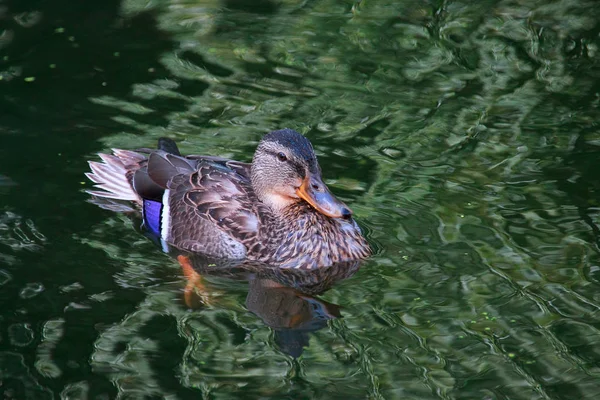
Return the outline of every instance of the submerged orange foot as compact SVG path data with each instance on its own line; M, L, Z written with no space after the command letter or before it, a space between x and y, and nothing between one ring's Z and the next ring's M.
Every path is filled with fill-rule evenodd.
M188 307L193 309L201 307L203 305L210 305L210 300L208 292L202 281L202 276L195 271L189 258L189 257L180 254L177 259L187 280L186 286L184 290L184 302Z

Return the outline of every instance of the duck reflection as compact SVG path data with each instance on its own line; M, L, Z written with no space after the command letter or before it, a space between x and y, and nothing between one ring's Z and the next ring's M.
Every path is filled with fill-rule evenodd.
M358 261L342 263L322 268L307 270L301 268L293 269L284 269L256 263L209 259L200 255L178 254L176 256L188 281L184 294L184 301L188 307L197 308L207 303L211 303L210 292L205 286L202 276L211 275L219 275L234 279L243 279L249 282L246 304L247 309L261 319L265 324L273 329L275 342L282 351L296 358L302 354L304 348L309 345L309 333L324 328L329 320L341 317L340 309L338 305L321 300L316 297L331 288L334 284L355 274L361 265Z
M283 286L269 279L254 279L250 281L248 296L246 300L246 305L249 310L262 319L264 323L275 330L275 341L282 351L294 357L298 357L303 353L303 348L308 346L309 342L308 332L316 331L326 326L328 321L341 316L339 306L302 293L294 289Z

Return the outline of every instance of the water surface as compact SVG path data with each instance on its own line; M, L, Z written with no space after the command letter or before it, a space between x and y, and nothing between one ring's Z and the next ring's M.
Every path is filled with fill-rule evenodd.
M187 398L594 399L600 397L599 180L600 9L593 1L345 1L139 0L67 1L6 0L0 4L0 311L0 389L6 398L26 399ZM138 230L139 221L87 204L86 162L112 147L152 147L162 135L177 140L183 152L216 155L249 161L263 133L285 127L299 130L314 143L327 184L351 208L378 252L367 264L323 293L305 298L283 291L262 277L209 275L203 278L204 295L192 309L185 304L186 280L176 260L164 254ZM278 301L294 309L292 315L318 315L316 325L291 325L261 314L261 307Z

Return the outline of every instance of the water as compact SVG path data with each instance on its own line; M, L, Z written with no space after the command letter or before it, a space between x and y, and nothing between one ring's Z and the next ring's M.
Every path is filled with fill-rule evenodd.
M594 2L466 1L205 1L52 1L6 0L0 4L0 128L0 389L6 399L190 398L593 399L600 397L599 190L600 9ZM312 139L329 186L354 212L378 254L323 294L302 296L273 284L273 277L203 275L203 291L188 291L180 266L138 231L138 221L87 204L86 162L112 147L133 148L154 145L160 135L177 139L182 151L249 160L262 133L284 127L294 128ZM195 302L192 308L185 306L186 294Z

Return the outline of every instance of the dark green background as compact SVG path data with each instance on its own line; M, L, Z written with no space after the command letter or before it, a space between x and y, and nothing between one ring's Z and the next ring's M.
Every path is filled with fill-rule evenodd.
M6 398L203 398L594 399L600 397L600 292L598 191L600 187L600 9L594 1L288 1L4 0L0 5L0 389ZM86 203L86 162L112 147L133 148L153 145L159 136L173 137L184 151L249 160L262 133L287 126L307 135L317 150L325 178L332 190L351 206L378 252L357 274L319 297L342 307L343 318L310 335L310 344L298 360L280 350L271 329L244 306L248 283L208 277L207 283L218 295L215 304L191 311L180 303L184 282L177 264L136 230L136 222Z

